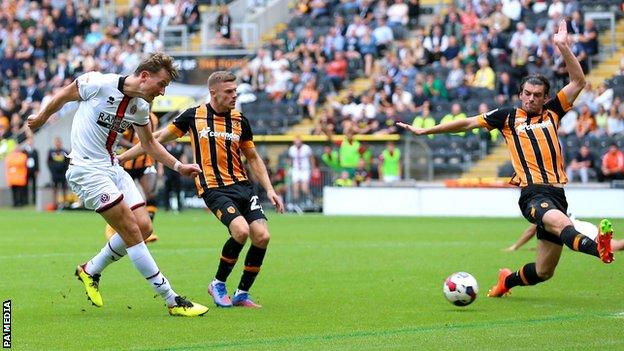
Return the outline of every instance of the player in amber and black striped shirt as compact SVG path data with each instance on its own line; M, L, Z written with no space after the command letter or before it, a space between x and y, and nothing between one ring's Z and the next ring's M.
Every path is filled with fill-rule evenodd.
M498 283L487 293L491 297L500 297L508 293L512 287L522 285L534 285L552 277L560 257L563 243L574 250L599 257L605 263L612 262L613 256L610 244L612 233L611 223L605 219L601 222L597 243L576 230L567 215L567 203L563 187L568 180L564 170L564 161L557 134L557 130L560 120L566 112L570 110L573 102L585 84L585 78L580 65L571 51L565 21L561 21L553 40L563 57L571 81L550 100L546 102L550 87L548 80L542 76L532 75L522 79L519 96L522 103L522 108L501 108L474 117L442 124L431 128L416 128L403 123L397 123L402 127L411 131L417 135L456 132L481 127L490 130L495 128L500 130L506 141L510 154L515 172L512 182L522 188L519 203L521 211L526 219L537 225L537 262L526 264L515 273L506 268L500 270Z
M236 76L229 72L221 71L212 74L207 81L211 97L210 103L185 110L166 128L154 133L155 138L163 144L189 133L195 161L202 169L203 173L194 178L198 193L219 220L229 229L230 237L223 247L217 272L214 280L209 284L208 291L213 297L216 305L222 307L238 306L251 307L261 307L250 298L249 291L261 267L269 240L269 233L265 215L245 171L241 154L246 158L251 170L267 192L268 197L279 212L283 212L283 203L271 184L263 161L257 153L253 141L253 134L248 121L240 112L234 109L236 98ZM248 236L251 240L251 246L245 259L243 273L236 292L231 300L227 293L225 283L235 264ZM139 144L120 156L120 162L132 159L141 153L141 148Z

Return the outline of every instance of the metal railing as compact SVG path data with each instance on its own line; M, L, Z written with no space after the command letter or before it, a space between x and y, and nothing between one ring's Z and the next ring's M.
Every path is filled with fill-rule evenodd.
M163 45L164 51L170 51L174 49L185 51L189 50L188 26L184 25L175 25L173 26L167 25L165 26L161 26L159 35L159 39Z

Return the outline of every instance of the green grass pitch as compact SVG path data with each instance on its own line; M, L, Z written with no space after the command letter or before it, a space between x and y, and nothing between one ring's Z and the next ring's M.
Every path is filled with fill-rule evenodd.
M514 287L512 296L499 299L486 298L487 289L495 282L498 268L506 266L514 270L535 258L534 241L515 253L501 252L521 234L527 223L522 219L450 218L327 217L318 215L301 216L269 214L272 239L264 265L251 293L264 307L259 310L215 308L205 288L214 275L226 231L212 215L198 209L177 215L160 211L154 228L161 239L149 248L176 291L211 307L203 318L173 318L126 258L105 270L101 284L104 308L92 307L73 273L75 266L93 256L103 245L103 220L94 213L42 213L2 209L0 213L0 298L12 300L12 345L15 350L419 350L471 349L476 350L623 350L624 304L624 256L605 266L598 259L565 249L554 279L534 287ZM442 280L459 269L472 273L479 281L479 296L473 304L462 309L449 304L442 295ZM240 262L228 281L230 292L236 287L241 271ZM614 220L617 238L624 236L624 220Z

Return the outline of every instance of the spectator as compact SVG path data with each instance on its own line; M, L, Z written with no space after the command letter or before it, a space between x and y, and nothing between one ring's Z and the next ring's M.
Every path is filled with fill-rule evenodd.
M423 85L423 91L425 95L431 98L432 102L438 102L444 100L444 101L448 100L448 92L445 87L444 83L442 81L439 77L435 76L431 73L427 73L425 81Z
M620 151L615 143L612 143L609 147L607 152L602 156L601 174L599 174L599 181L604 181L619 180L624 179L624 154Z
M392 95L392 103L396 109L399 113L407 111L415 112L416 109L413 103L413 99L412 94L405 90L403 88L401 85L396 85L394 93Z
M36 205L37 195L37 180L39 172L39 156L38 151L34 148L33 143L32 137L28 137L22 151L26 154L27 158L27 188L30 188L32 196L32 202L30 202L27 195L26 202Z
M597 128L596 121L591 111L587 105L581 105L580 110L576 127L576 135L578 138L582 138L591 132L594 132Z
M386 13L388 20L388 25L391 27L398 27L407 26L409 21L409 8L407 4L402 0L394 0L393 4L389 6Z
M492 12L488 17L481 20L480 23L485 26L491 29L493 28L499 31L505 32L509 28L510 24L510 19L502 12L503 4L500 2L496 2L495 8Z
M501 12L512 21L516 22L521 19L522 10L522 6L520 0L501 0L502 5Z
M334 149L330 146L324 146L322 156L321 154L321 159L323 163L326 167L329 167L332 171L337 173L340 169L340 164L339 155L338 151Z
M612 88L608 88L606 84L603 81L597 88L596 96L593 102L598 105L595 107L601 106L607 111L609 110L613 101L614 96L614 92Z
M376 28L372 31L372 36L376 46L377 52L382 55L383 55L390 45L394 39L394 36L391 28L386 25L386 19L382 18L377 19L377 24Z
M355 187L356 186L366 185L370 183L371 177L369 172L366 167L366 164L364 159L360 159L358 162L358 166L355 170L353 179L355 183Z
M431 33L425 39L423 43L424 48L428 50L433 57L437 57L437 61L441 56L443 52L447 50L448 46L448 38L443 32L441 26L436 26L432 28Z
M13 207L20 207L26 205L28 201L27 186L27 156L19 147L15 147L12 152L7 155L5 159L5 174L8 184L12 191L12 195Z
M339 177L334 183L335 186L342 187L349 187L353 186L353 180L349 177L349 172L345 170L341 172Z
M509 104L513 102L517 101L517 96L518 92L517 85L515 82L512 83L510 74L507 72L500 73L500 78L498 82L497 93L497 100L500 105Z
M65 174L68 168L69 164L68 152L63 147L61 138L55 136L54 141L54 148L49 150L47 160L47 165L50 171L51 177L51 182L53 194L53 199L56 209L62 208L67 198L67 184ZM59 200L59 190L61 191L62 196Z
M419 128L429 128L434 127L436 123L434 118L430 115L430 109L428 104L424 104L422 107L422 112L413 119L412 126ZM435 135L431 134L427 136L432 140Z
M595 164L594 166L595 161L593 156L590 152L588 145L582 145L578 152L572 161L571 161L566 170L566 174L568 175L571 182L574 181L575 176L578 175L582 183L588 183L589 177L590 172L594 170Z
M379 158L378 170L380 179L387 183L395 182L401 179L402 172L401 159L401 151L397 148L395 146L394 142L391 141L387 143L386 148L382 152Z
M316 116L316 107L319 97L319 93L316 87L316 79L310 79L305 84L302 90L300 91L297 102L302 108L304 117L313 118Z
M303 143L300 136L295 136L293 143L289 148L288 153L292 166L291 171L291 176L293 195L292 200L295 205L299 205L304 202L311 203L310 192L311 158L313 155L312 150L308 145ZM302 195L303 199L300 199L300 195Z
M495 86L495 74L493 70L489 65L488 59L484 58L478 58L479 70L476 72L474 81L472 82L472 86L479 88L485 88L490 90L494 90Z
M334 56L334 59L327 64L326 73L328 77L332 83L335 90L340 90L342 86L342 82L346 79L347 75L347 68L348 64L343 52L337 51Z
M451 107L451 111L447 114L440 120L440 124L467 118L466 114L462 111L461 105L458 103L453 103ZM453 133L456 135L464 136L466 132L456 132L458 133Z
M624 133L624 118L623 120L622 115L618 110L618 105L613 104L609 110L609 111L605 127L605 132L608 136L612 136L619 135Z
M345 130L344 134L344 138L340 141L340 145L338 153L339 157L339 164L341 168L346 171L348 175L353 175L356 167L360 158L360 142L354 139L354 133L350 130Z
M409 29L413 29L418 26L419 22L420 10L420 0L408 0L408 25Z
M183 15L184 21L188 28L190 33L194 33L200 31L201 17L198 5L196 0L185 0L182 6L183 10Z
M595 115L595 118L597 127L596 134L597 136L601 136L605 134L606 132L606 127L608 116L608 112L604 109L603 105L598 105L598 109Z
M582 35L579 35L578 39L587 55L592 56L598 53L599 40L598 42L598 31L594 24L593 19L587 18L584 22L584 29Z

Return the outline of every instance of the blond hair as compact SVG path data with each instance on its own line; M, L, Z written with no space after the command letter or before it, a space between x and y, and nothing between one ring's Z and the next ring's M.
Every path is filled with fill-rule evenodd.
M147 71L151 73L158 73L161 69L165 69L168 73L172 80L177 79L179 75L178 68L174 63L173 57L163 53L155 53L151 54L140 62L134 73L135 76L137 76L143 71Z

